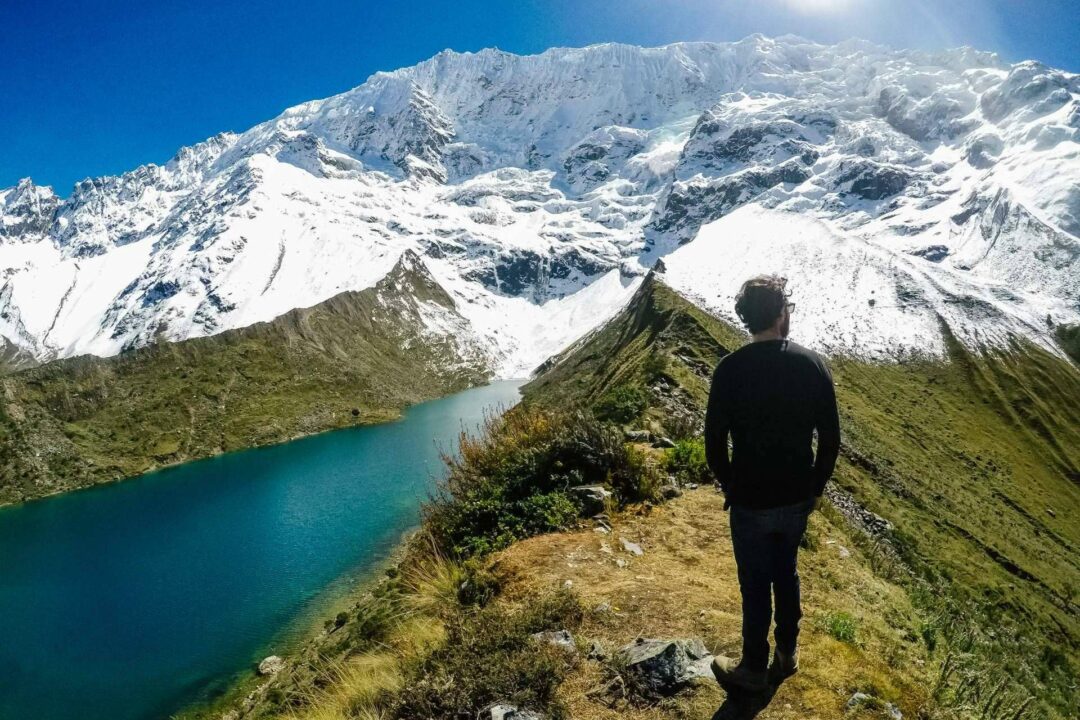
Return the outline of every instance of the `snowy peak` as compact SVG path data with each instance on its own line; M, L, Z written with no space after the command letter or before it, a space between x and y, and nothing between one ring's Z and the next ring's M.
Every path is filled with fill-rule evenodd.
M966 48L941 52L893 51L858 40L823 46L795 37L756 36L733 43L681 43L655 48L608 44L519 56L499 51L445 52L413 67L375 74L352 91L299 105L240 134L223 133L179 152L169 162L79 183L66 200L26 180L0 194L0 338L40 361L87 352L106 355L160 340L178 340L250 325L366 287L412 297L428 333L456 334L502 375L521 374L616 312L658 260L679 274L679 257L692 256L708 267L717 252L727 268L785 268L807 286L865 286L865 307L851 307L861 334L854 337L835 323L814 323L807 343L878 357L939 351L943 336L934 322L906 334L888 325L912 319L882 311L881 295L900 297L908 311L940 315L965 342L987 345L1020 333L1052 348L1051 325L1080 323L1080 79L1032 61L1006 66L994 55ZM737 277L683 272L680 290L700 297L727 297Z
M434 277L417 253L410 249L404 252L391 270L377 285L380 291L391 289L400 296L414 298L419 301L438 305L451 310L456 309L453 299Z
M60 202L53 192L52 187L43 187L35 185L30 178L23 178L15 187L0 191L0 243L8 239L14 242L28 242L42 239L52 225L53 217Z

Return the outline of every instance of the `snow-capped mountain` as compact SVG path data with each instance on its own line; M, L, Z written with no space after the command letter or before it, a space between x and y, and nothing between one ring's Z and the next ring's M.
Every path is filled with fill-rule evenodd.
M146 165L121 176L84 180L64 200L27 180L0 193L0 352L41 361L83 353L106 355L158 340L177 340L249 325L377 283L411 250L446 293L462 320L428 329L467 336L500 375L521 374L614 314L659 258L668 284L728 317L737 284L752 272L777 270L791 277L799 312L798 340L871 357L944 353L944 328L969 344L997 344L1018 333L1054 350L1049 326L1080 320L1080 77L1033 62L1005 65L994 55L965 48L937 53L890 50L855 40L828 47L798 39L754 36L733 44L683 43L657 48L605 45L519 56L495 50L461 54L447 51L413 67L375 75L348 93L295 107L241 134L224 133L181 151L164 166Z

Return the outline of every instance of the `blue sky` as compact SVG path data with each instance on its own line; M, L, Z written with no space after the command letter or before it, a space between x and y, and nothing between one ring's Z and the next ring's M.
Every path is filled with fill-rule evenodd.
M576 46L607 41L652 45L682 40L735 40L757 31L772 36L791 32L825 43L856 36L896 47L936 48L969 45L998 52L1009 61L1033 58L1080 73L1080 0L551 0L367 2L356 0L307 0L231 2L227 0L102 0L71 2L48 0L0 0L0 136L6 137L0 157L0 188L28 175L66 196L77 179L129 170L144 162L165 162L179 148L224 130L243 130L299 102L331 95L359 84L373 72L413 64L445 48L463 51L492 47L529 54L553 46Z

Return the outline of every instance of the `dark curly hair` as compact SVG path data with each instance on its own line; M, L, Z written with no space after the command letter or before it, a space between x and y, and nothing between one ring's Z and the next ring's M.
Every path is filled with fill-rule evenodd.
M750 333L758 333L771 327L781 315L787 302L788 296L786 288L787 279L776 275L760 275L752 278L743 283L736 297L735 308L739 317Z

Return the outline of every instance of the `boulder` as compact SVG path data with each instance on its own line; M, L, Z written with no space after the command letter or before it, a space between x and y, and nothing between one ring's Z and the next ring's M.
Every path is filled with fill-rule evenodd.
M670 695L699 677L711 677L710 663L712 658L699 638L666 640L641 638L617 651L620 659L630 673L651 692L660 695Z
M481 710L477 717L481 720L543 720L543 716L533 711L519 708L517 706L504 702L497 702Z
M588 516L592 516L601 513L605 510L606 501L612 494L610 491L599 485L588 485L586 486L576 486L569 489L570 494L574 498L581 504L583 513Z
M681 496L682 492L676 485L668 483L659 488L659 492L661 497L668 500Z
M652 445L655 448L672 448L676 447L675 442L669 438L663 436L656 438Z
M890 702L885 702L874 696L864 692L855 692L849 699L846 704L846 710L850 712L862 707L874 709L881 709L890 720L902 720L903 716L899 708L894 704Z
M849 711L855 710L862 705L873 701L873 697L867 693L861 692L855 692L849 699L846 704L846 709Z
M627 441L634 442L650 442L652 437L650 432L648 430L638 429L629 429L624 432L624 437Z
M636 556L643 556L643 550L639 544L630 541L624 538L620 538L621 545L626 552Z
M263 659L258 666L258 674L264 676L274 675L284 669L285 663L281 656L272 655Z

